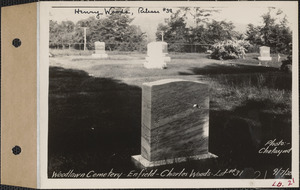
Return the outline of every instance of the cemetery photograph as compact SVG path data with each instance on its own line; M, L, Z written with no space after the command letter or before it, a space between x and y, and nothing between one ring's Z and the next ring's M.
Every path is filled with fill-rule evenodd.
M293 22L289 10L284 7L248 6L206 7L75 7L52 8L49 17L49 83L48 106L48 178L164 178L251 179L287 179L291 177L292 165L292 89L292 67L293 43L297 39L293 39Z

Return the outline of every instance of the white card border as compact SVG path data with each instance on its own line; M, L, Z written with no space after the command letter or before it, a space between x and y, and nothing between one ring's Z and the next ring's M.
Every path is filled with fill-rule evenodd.
M38 63L39 72L38 75L39 82L37 83L39 92L38 107L39 112L38 114L39 151L38 160L38 174L39 188L70 188L74 189L83 188L146 188L234 188L250 188L259 187L272 188L275 179L48 179L47 174L48 154L47 156L48 126L48 97L49 75L49 16L49 12L52 6L129 6L144 6L151 7L166 6L170 7L187 6L216 7L223 7L256 6L260 7L265 6L289 6L295 14L292 23L298 23L298 2L294 1L290 1L246 2L188 2L169 2L161 1L157 2L117 1L107 1L103 2L96 1L92 2L39 2L38 11L40 16L39 25L39 38ZM292 175L295 180L295 184L290 187L299 187L299 131L298 74L298 24L292 26L293 34L293 67L292 118L292 146L293 150L292 157ZM282 183L287 183L289 179L281 179Z

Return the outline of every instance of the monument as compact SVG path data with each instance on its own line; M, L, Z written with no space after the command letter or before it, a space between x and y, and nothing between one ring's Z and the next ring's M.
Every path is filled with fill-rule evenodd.
M218 157L208 152L209 128L209 89L207 84L177 79L167 79L154 82L144 83L142 89L142 104L141 149L141 155L131 156L136 165L144 167L152 167L169 164L183 162L189 160L198 160Z
M148 69L154 68L158 68L163 69L167 68L167 62L171 62L171 58L167 56L168 53L167 44L168 43L160 41L162 42L152 42L147 45L147 55L146 60L144 64L144 67Z
M271 61L272 59L272 57L270 57L270 47L264 46L263 46L259 48L260 50L260 56L258 58L259 61Z
M108 56L105 51L105 43L103 42L97 41L94 43L95 47L95 53L91 55L93 56L91 57L100 58L107 58Z

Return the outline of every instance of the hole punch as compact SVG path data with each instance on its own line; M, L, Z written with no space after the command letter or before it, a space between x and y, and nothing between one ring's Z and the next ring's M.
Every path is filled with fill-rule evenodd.
M16 38L12 41L12 45L17 48L20 46L21 46L21 40L17 38Z
M14 155L19 155L21 152L21 147L16 145L16 146L12 148L12 151Z

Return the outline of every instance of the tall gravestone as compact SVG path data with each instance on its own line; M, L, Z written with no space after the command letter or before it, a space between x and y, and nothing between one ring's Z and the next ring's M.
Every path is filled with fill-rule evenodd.
M260 50L260 56L258 58L259 61L271 61L272 59L272 57L270 55L270 47L264 46L263 46L259 48Z
M165 42L152 42L147 45L147 55L146 60L144 64L144 67L149 69L154 68L158 68L163 69L167 68L167 62L171 62L171 58L167 56L168 52L167 47L167 43Z
M182 162L193 159L196 160L217 157L208 151L209 125L209 89L207 84L197 82L187 81L179 79L167 79L143 84L142 91L142 114L141 147L141 155L132 156L133 160L137 165L145 167L151 167L168 164Z
M95 46L95 53L91 55L94 57L97 58L107 58L108 56L105 51L105 42L96 41L94 44Z

